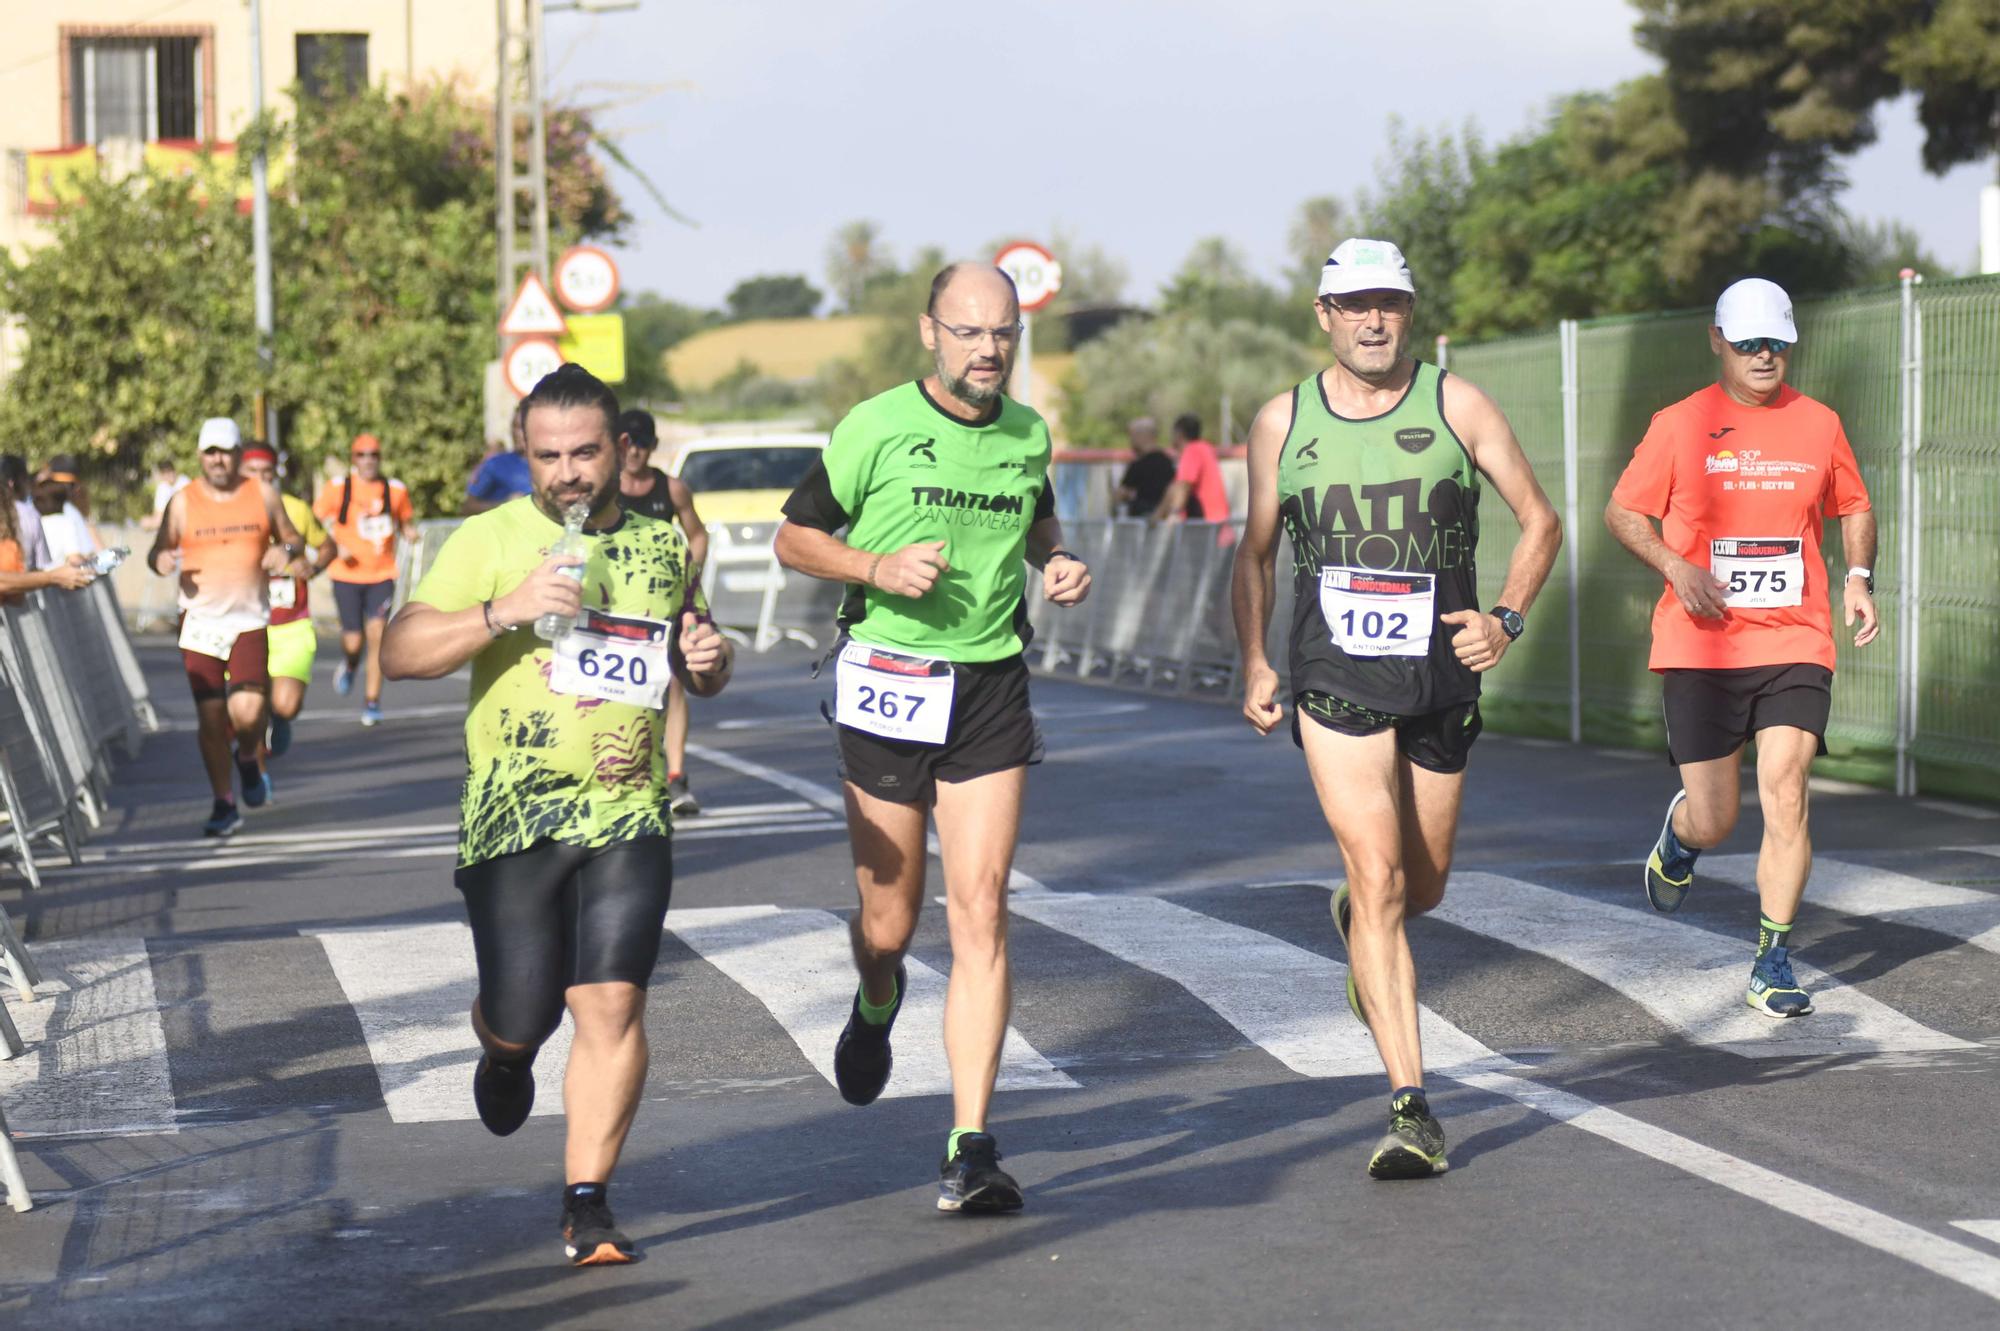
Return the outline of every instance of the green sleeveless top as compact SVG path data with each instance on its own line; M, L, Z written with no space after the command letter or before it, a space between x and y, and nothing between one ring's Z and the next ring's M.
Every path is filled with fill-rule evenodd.
M1450 643L1458 628L1437 623L1437 615L1478 607L1474 555L1478 532L1479 476L1468 453L1443 415L1444 370L1418 361L1404 397L1385 414L1360 420L1341 417L1328 404L1319 374L1294 389L1292 421L1278 464L1279 511L1293 551L1295 596L1290 649L1290 674L1293 693L1319 692L1386 714L1419 715L1478 698L1479 677L1457 661Z

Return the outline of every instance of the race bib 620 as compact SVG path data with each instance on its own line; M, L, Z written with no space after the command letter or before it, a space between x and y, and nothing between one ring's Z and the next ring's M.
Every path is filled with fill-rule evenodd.
M555 692L656 709L663 706L671 672L671 625L661 620L613 615L586 608L572 631L555 644L551 687Z

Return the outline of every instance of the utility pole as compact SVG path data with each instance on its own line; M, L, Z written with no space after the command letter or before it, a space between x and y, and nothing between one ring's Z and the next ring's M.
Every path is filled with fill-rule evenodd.
M255 317L258 357L265 384L256 394L257 416L255 434L260 435L274 450L278 448L277 411L267 392L274 365L274 318L270 238L267 152L260 146L253 159L253 250ZM261 10L261 0L249 0L253 119L261 122L265 110Z
M523 263L546 281L548 273L549 222L548 217L546 139L542 90L542 0L496 0L498 39L495 130L498 263L496 285L496 313L504 311L514 294ZM528 112L528 151L525 165L516 156L516 137L522 110ZM522 247L519 209L524 190L530 199L529 243ZM498 339L498 351L504 354L507 338Z

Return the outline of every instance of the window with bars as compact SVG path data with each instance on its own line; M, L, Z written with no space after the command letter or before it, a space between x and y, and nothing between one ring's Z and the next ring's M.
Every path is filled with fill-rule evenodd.
M368 34L323 33L319 34L300 33L295 38L297 77L307 96L316 99L349 94L368 85Z
M70 142L95 146L116 138L150 141L199 138L203 91L199 36L139 37L85 37L69 42L71 102Z

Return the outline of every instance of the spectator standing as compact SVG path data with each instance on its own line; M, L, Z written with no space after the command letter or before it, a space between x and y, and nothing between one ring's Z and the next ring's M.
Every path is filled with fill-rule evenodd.
M18 514L13 504L0 497L0 604L8 603L22 594L50 587L74 590L88 585L94 578L90 569L74 562L39 571L28 571L23 549Z
M42 520L33 498L33 487L25 459L17 455L0 455L0 498L13 503L19 543L27 571L47 569L56 565L45 538Z
M77 501L81 496L77 461L72 455L56 455L50 459L37 479L35 490L36 507L41 514L44 536L54 563L64 563L72 555L92 556L101 545L94 528Z
M470 517L532 492L532 485L525 450L525 411L527 404L525 400L515 411L511 425L511 448L488 457L473 474L461 512Z
M1116 501L1124 507L1126 517L1144 519L1153 515L1176 474L1175 459L1162 449L1155 419L1142 416L1128 423L1128 438L1135 457L1119 479L1116 489Z
M154 489L153 506L150 514L140 519L140 526L147 530L156 530L167 505L171 498L189 483L189 478L179 473L176 463L169 459L156 463L153 468Z
M1230 517L1229 504L1216 450L1213 444L1201 438L1201 422L1194 413L1185 413L1176 418L1173 427L1173 446L1176 457L1175 476L1152 516L1155 521L1187 520L1225 522Z

